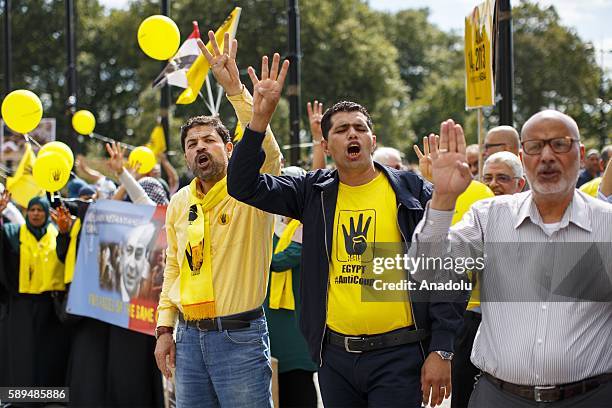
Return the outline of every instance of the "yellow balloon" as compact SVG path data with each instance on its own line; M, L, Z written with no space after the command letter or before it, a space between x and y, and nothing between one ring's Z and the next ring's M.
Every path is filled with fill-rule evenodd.
M152 170L156 163L156 159L154 153L150 148L143 146L139 146L133 150L130 154L128 159L130 166L140 165L138 171L140 174L144 174L148 173Z
M176 54L180 44L180 32L174 21L166 16L160 15L154 15L145 19L140 25L138 31L138 42L140 47L146 55L154 59L161 60L168 60Z
M2 102L1 111L2 117L9 128L16 132L24 134L33 130L38 126L43 114L42 104L37 95L30 91L26 90L17 90L8 94Z
M72 123L74 130L83 135L88 135L92 133L95 127L96 123L95 117L90 111L84 110L80 110L75 113L72 119Z
M74 156L72 151L69 146L61 142L57 141L53 141L45 144L41 148L38 155L48 152L56 152L60 154L67 162L70 168L72 168L74 164Z
M70 174L70 168L67 162L61 154L55 151L48 151L38 155L33 166L32 171L34 179L38 186L47 191L54 192L61 190L67 184Z
M478 181L472 181L466 190L458 198L456 203L455 210L452 220L452 225L453 225L462 219L463 215L467 212L474 203L481 200L495 196L488 186Z

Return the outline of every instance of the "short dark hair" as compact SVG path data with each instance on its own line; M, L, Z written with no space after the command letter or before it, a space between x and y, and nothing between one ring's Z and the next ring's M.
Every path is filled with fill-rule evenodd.
M331 119L333 115L338 112L351 112L356 111L360 112L365 115L367 120L367 124L371 131L373 131L373 124L370 116L366 108L359 104L355 102L349 101L342 101L338 102L331 107L326 110L323 116L321 121L321 125L323 136L327 141L329 131L332 127L332 123Z
M185 124L181 126L181 147L185 153L185 140L187 136L189 130L195 127L202 126L212 126L219 135L224 143L231 142L231 138L230 134L228 130L223 124L217 116L207 116L202 115L189 118Z

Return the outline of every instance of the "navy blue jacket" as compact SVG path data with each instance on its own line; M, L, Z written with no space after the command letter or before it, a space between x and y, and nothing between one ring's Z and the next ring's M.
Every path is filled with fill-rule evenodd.
M310 353L314 361L321 365L321 354L326 325L326 318L330 255L332 251L333 225L339 184L338 171L317 170L300 177L274 176L258 173L266 157L261 146L265 134L252 131L247 127L241 142L236 145L229 163L227 183L228 193L238 200L270 213L281 214L303 222L303 241L301 265L302 270L300 288L302 310L300 326L308 344ZM426 202L431 198L432 190L431 184L412 172L400 171L375 163L376 167L386 176L396 194L397 202L397 218L403 240L409 244L414 230L423 216ZM458 303L438 302L432 301L411 302L414 321L417 328L427 330L430 334L429 339L420 345L425 358L425 351L453 351L453 344L456 333L461 324L465 305Z

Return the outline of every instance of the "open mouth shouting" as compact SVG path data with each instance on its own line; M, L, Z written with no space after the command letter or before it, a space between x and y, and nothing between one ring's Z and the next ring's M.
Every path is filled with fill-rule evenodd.
M360 144L357 142L352 142L348 144L347 149L347 155L350 161L355 161L359 159L360 158L361 148Z
M211 160L211 159L208 153L200 153L196 158L196 164L201 168L206 168L209 164Z

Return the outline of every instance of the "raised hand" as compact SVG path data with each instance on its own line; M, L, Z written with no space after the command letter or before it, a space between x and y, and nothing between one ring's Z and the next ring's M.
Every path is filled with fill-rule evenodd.
M435 144L436 148L439 144L439 136L432 133L430 135L423 138L423 153L416 144L413 147L416 154L419 160L419 169L423 177L428 181L432 182L432 161L431 157L430 152L433 149L429 147Z
M323 114L323 104L315 100L312 105L309 101L307 104L307 110L313 142L319 144L323 138L323 135L321 126L321 122Z
M213 31L209 31L208 35L211 45L212 53L199 38L197 41L198 46L209 63L212 72L216 80L224 89L228 96L239 95L242 91L242 84L240 80L239 71L236 62L236 57L238 45L236 38L231 40L229 33L225 33L223 43L223 52L220 51Z
M111 144L107 143L106 145L106 149L109 155L109 159L107 160L107 164L108 168L118 176L122 173L124 166L124 156L125 148L118 143L114 141Z
M466 143L462 127L451 119L441 123L439 148L435 143L430 145L430 152L432 160L432 179L435 186L434 195L432 199L432 208L440 210L450 210L454 207L457 197L466 190L472 179L466 157Z
M10 192L8 190L4 190L0 195L0 213L1 213L5 210L8 205L9 201L10 203L11 196Z
M279 74L280 55L276 52L273 57L271 68L269 68L267 55L262 57L261 79L258 78L253 67L248 67L248 73L254 86L253 99L253 116L249 126L250 129L257 132L265 132L272 116L280 99L281 93L288 70L290 61L286 60L283 63Z
M73 223L73 219L68 209L62 205L56 209L51 209L51 217L53 221L58 227L59 232L63 234L69 233L71 229Z

